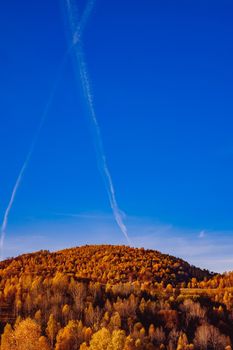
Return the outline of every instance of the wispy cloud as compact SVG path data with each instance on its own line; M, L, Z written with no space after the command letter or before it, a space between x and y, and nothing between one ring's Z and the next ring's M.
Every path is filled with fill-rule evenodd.
M79 213L75 213L55 212L51 212L53 213L49 213L58 217L63 218L75 218L84 219L88 219L92 220L92 219L96 220L103 219L108 220L110 219L111 221L111 217L109 215L101 213L94 213L96 212L90 213L83 212Z
M4 256L14 256L23 253L43 249L48 249L52 251L68 247L77 246L88 244L125 244L124 237L119 237L118 228L111 215L95 213L58 213L54 217L44 222L35 218L34 221L28 221L28 224L23 227L9 227L9 235L5 245ZM128 227L133 234L132 238L135 247L141 247L158 250L165 253L180 257L192 264L212 271L221 272L233 270L233 258L232 254L233 246L233 232L227 231L213 231L206 229L200 230L179 228L172 225L152 221L154 220L126 216L125 219Z
M204 238L206 235L205 231L203 230L199 233L198 237L200 238Z
M232 258L233 240L233 232L208 231L208 235L206 235L204 230L200 232L196 230L183 229L165 225L165 227L162 226L156 227L158 226L150 227L150 232L133 238L136 246L143 246L146 248L156 249L169 254L182 258L192 264L204 268L206 268L212 271L221 272L233 270Z

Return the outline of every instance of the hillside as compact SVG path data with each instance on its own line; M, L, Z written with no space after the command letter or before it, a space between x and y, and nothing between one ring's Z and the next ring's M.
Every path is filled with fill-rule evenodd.
M80 279L86 279L104 284L108 283L115 284L121 282L130 282L137 281L142 283L147 281L156 283L160 283L164 286L170 283L174 286L181 283L184 285L194 278L200 281L204 279L209 279L212 275L209 271L200 269L190 265L183 260L169 255L163 254L157 251L126 247L127 246L94 245L74 248L51 253L48 251L41 251L36 253L23 255L16 258L9 259L0 263L0 278L8 278L12 276L21 276L28 273L39 276L48 277L53 277L57 271L62 272L68 276Z
M118 246L101 245L79 247L51 253L46 251L22 255L16 258L8 259L0 263L0 302L1 350L144 350L163 349L172 350L203 349L230 350L233 339L233 294L232 273L222 276L213 274L190 265L181 259L155 251Z

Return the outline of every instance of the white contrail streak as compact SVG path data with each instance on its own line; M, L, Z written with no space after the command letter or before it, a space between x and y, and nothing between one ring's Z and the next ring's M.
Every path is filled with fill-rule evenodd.
M116 222L121 231L124 235L128 243L128 244L132 244L128 235L127 229L123 221L123 218L116 199L115 191L112 179L107 163L105 153L103 147L100 129L97 119L94 106L89 77L88 76L88 71L81 44L80 34L74 30L76 20L74 17L74 7L71 2L71 0L66 0L67 4L67 9L71 28L75 54L79 68L80 75L83 89L87 102L89 110L94 137L94 141L96 150L97 159L99 167L100 172L104 180L113 214ZM77 39L77 34L78 36L78 42Z
M13 205L19 188L24 176L26 170L28 166L33 153L40 134L46 120L49 110L54 98L59 82L61 78L63 69L70 51L73 47L78 41L79 37L82 33L87 22L89 16L94 5L94 0L90 0L87 5L85 9L79 25L76 29L75 36L75 40L69 48L65 54L60 64L57 75L48 100L46 104L43 112L41 116L39 125L31 145L25 161L20 171L12 191L11 195L10 200L4 214L3 219L2 225L0 231L0 257L2 260L2 254L8 221L9 215L11 211Z
M41 131L45 122L46 119L51 105L54 98L59 81L61 77L61 73L66 60L65 57L64 57L59 68L58 74L52 89L48 100L46 104L43 112L41 116L39 125L31 145L25 161L20 171L14 186L12 192L8 205L4 214L3 221L0 232L1 232L0 243L0 247L1 259L2 257L2 252L5 238L6 234L6 230L8 222L9 215L15 200L15 198L27 168L31 158L37 142Z

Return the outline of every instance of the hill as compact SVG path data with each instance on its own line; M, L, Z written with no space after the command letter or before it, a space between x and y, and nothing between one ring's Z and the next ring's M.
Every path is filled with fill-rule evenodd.
M170 350L195 349L230 349L233 338L233 303L232 274L217 275L190 265L181 259L157 251L118 246L100 245L79 247L56 252L42 251L5 260L0 263L0 302L1 350L96 350L141 350L166 349Z
M16 258L9 259L0 263L0 277L9 278L13 276L21 276L29 273L33 275L46 277L47 276L52 277L58 271L75 278L82 279L86 279L104 284L108 283L115 284L121 282L134 282L132 281L161 283L165 286L170 283L174 286L181 283L185 284L195 278L199 281L210 278L213 274L206 270L202 270L190 265L183 260L157 251L126 247L127 246L96 245L67 249L53 253L46 251L40 251L36 253L22 255Z

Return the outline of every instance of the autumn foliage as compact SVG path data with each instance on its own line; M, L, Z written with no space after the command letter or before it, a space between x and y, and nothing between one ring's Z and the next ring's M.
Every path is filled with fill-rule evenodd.
M230 350L233 339L233 274L217 275L190 265L182 260L156 251L117 246L88 246L64 250L54 253L43 251L6 260L0 263L0 300L1 350L139 350L168 349L166 350L201 349Z

